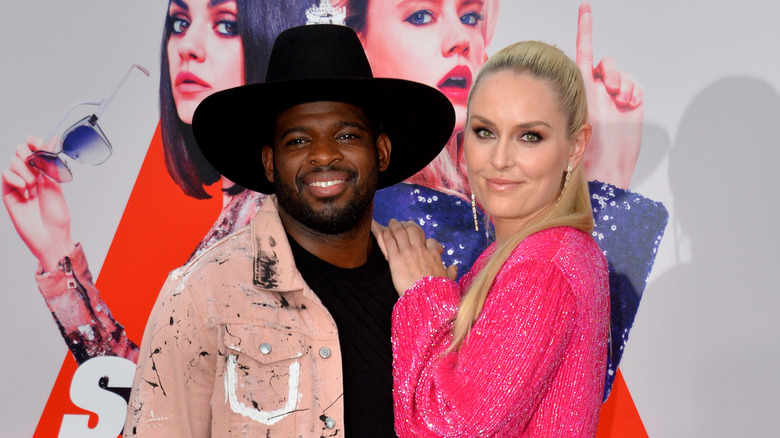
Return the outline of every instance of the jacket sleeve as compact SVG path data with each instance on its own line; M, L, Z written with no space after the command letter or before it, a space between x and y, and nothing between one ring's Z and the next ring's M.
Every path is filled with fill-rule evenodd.
M393 326L396 429L400 436L485 436L501 429L511 417L520 416L522 424L526 424L537 408L563 358L574 324L575 301L567 280L553 262L528 261L512 265L508 262L494 283L480 316L459 351L445 353L451 342L451 317L460 297L459 285L445 278L427 278L417 282L397 303L393 315Z
M127 338L124 327L115 320L95 285L81 246L77 244L74 250L59 262L58 268L53 271L44 273L40 267L37 272L36 279L39 290L52 314L68 347L79 365L90 358L101 356L118 356L136 362L138 354L138 346Z
M156 302L146 326L138 360L138 364L130 396L124 433L125 437L145 436L171 438L182 437L209 437L211 425L211 402L217 353L214 339L196 305L192 292L183 282L177 269L170 274Z
M668 221L668 212L662 203L654 201L639 194L597 181L590 181L589 186L594 219L594 228L592 235L608 260L611 316L611 332L610 353L608 357L605 387L603 398L607 399L644 291L661 241Z

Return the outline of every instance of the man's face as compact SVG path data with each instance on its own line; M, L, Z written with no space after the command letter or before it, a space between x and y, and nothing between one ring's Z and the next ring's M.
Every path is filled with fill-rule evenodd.
M385 170L389 163L390 145L385 134L379 135L375 143L371 130L369 119L360 107L342 102L312 102L295 106L284 111L277 118L273 135L273 147L266 146L263 150L263 161L267 178L273 182L279 205L290 217L310 229L325 234L341 234L354 228L360 220L371 213L370 209L378 183L379 172Z

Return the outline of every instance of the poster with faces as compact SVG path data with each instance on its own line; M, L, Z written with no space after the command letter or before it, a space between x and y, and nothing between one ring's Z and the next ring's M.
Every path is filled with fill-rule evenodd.
M780 32L775 22L780 5L729 0L715 5L591 1L587 7L570 0L539 2L500 0L371 0L363 16L342 15L359 34L375 75L413 80L439 89L455 107L456 125L451 140L426 179L409 181L437 198L429 207L443 222L463 216L470 227L473 223L462 138L466 125L468 95L484 62L500 49L518 40L539 40L556 45L577 62L585 80L593 135L585 165L591 178L662 204L669 216L661 237L646 244L651 253L642 267L647 282L620 363L620 395L605 412L630 412L631 422L614 416L598 436L624 436L628 430L655 436L714 436L726 430L749 436L775 435L779 430L765 420L777 411L778 324L772 312L780 303L774 291L777 208L772 201L779 147L774 129L780 110ZM2 393L6 401L0 419L7 436L114 437L122 432L136 356L147 318L168 272L186 263L195 249L209 246L208 233L222 213L229 183L205 171L193 179L171 177L172 163L188 166L186 133L196 105L209 94L262 77L259 43L248 44L248 34L263 42L282 28L341 15L338 8L323 14L320 0L286 2L284 11L270 0L235 0L215 4L200 0L109 2L76 1L9 4L0 35L4 64L0 84L2 123L0 142L4 206L0 219L2 288L6 303L0 311L0 328L3 332ZM472 253L451 253L466 269L485 243L456 235ZM76 269L59 287L47 281L65 256ZM69 128L96 115L87 130L92 141L66 135ZM41 173L47 162L56 173L66 168L73 181L59 184ZM94 146L111 152L100 164L79 161ZM390 218L398 211L378 202L377 212ZM631 227L638 229L656 219L639 216ZM39 159L37 169L27 159L38 150ZM272 25L262 19L285 16ZM334 1L335 6L349 8L350 2Z

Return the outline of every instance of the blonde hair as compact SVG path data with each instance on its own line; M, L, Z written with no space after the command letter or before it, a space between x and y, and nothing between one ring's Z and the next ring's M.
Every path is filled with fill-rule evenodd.
M564 185L565 174L561 175L562 192L557 202L535 218L530 223L500 246L474 280L461 301L454 323L452 350L459 349L479 316L494 280L512 252L520 242L533 233L553 227L568 226L590 233L593 228L593 220L586 177L581 160L573 169L569 183ZM509 71L521 75L527 75L547 81L557 97L559 108L567 114L568 134L573 142L587 122L587 103L583 79L577 65L560 50L553 46L537 41L523 41L503 49L490 58L480 71L469 95L469 103L486 78L497 72Z

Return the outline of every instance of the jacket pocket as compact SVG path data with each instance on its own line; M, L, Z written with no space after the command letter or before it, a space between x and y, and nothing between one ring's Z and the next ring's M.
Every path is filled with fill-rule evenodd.
M302 361L307 351L305 338L298 333L241 324L228 324L224 326L225 367L224 378L226 401L233 412L265 425L271 425L294 413L298 403L300 390Z

